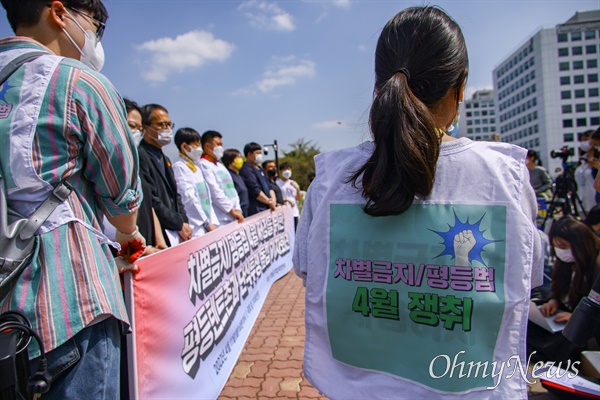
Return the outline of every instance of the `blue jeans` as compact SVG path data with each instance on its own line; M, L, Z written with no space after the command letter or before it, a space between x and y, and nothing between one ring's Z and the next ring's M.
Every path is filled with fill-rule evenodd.
M119 399L120 391L121 323L114 316L86 328L85 328L68 341L57 348L46 354L49 375L52 379L50 391L42 395L41 399L105 399L110 400Z

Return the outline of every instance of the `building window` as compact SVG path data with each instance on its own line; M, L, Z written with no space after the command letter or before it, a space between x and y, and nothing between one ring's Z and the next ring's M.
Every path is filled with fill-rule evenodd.
M558 51L558 56L560 57L564 57L569 55L569 53L568 48L559 48Z
M596 32L594 31L586 31L585 34L585 39L595 39L596 36Z
M590 59L588 60L587 61L587 68L597 68L598 66L598 60L596 59Z
M495 124L495 118L490 118L490 124Z
M572 113L572 105L563 105L562 108L562 113L565 114Z
M566 33L559 33L557 36L557 41L560 43L564 42L568 42L568 34Z
M534 125L534 129L535 133L538 133L539 131L539 127L538 125Z
M576 47L572 47L571 51L573 56L578 55L582 55L583 53L583 51L582 46L574 46Z
M574 83L576 84L580 84L584 83L584 75L576 75L572 78L574 78Z
M587 45L586 48L586 54L595 54L597 53L597 49L596 45Z
M597 83L598 81L598 74L588 74L588 83Z
M573 127L573 120L571 119L567 119L562 121L563 127L564 128L569 128Z
M598 97L599 95L599 89L597 88L590 88L588 91L589 98L590 97Z
M594 117L590 118L590 125L593 127L600 125L600 117Z
M481 133L481 128L477 127L479 128L475 128L475 133Z
M568 71L570 69L569 66L569 62L563 62L559 63L559 70L562 71Z
M585 112L586 110L586 104L584 103L582 104L576 104L576 112Z
M472 134L473 132L473 128L468 128L467 131L468 134Z
M469 103L467 103L466 106L467 109L470 109L471 108L471 104Z
M571 82L570 77L571 76L563 76L561 77L560 78L560 85L570 85Z
M467 112L466 115L467 117L471 117L472 116L472 112Z
M571 97L571 91L569 90L565 90L567 91L561 91L561 99L570 99Z
M589 110L592 111L600 111L600 103L596 102L594 103L589 103Z
M586 118L578 118L576 121L577 127L583 127L587 126L587 122Z
M583 89L578 89L574 91L575 93L575 98L584 98L585 96L585 90Z
M580 41L582 39L582 35L581 32L572 32L571 35L571 41Z
M474 109L475 108L479 108L479 104L480 103L476 102L474 103L473 104Z
M573 61L573 69L575 70L579 70L583 69L583 61L579 60L581 61Z
M567 133L563 134L563 141L566 142L573 142L574 140L574 134L572 133Z

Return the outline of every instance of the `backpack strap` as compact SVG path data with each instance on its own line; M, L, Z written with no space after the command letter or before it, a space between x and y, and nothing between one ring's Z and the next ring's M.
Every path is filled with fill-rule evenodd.
M43 55L49 54L48 52L40 51L31 51L33 52L28 52L21 55L12 60L7 64L0 70L0 85L11 75L20 67L25 63L33 60Z

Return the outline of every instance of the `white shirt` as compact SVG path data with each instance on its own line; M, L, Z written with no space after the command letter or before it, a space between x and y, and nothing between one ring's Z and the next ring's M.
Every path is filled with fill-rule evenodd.
M209 188L211 196L214 211L221 226L223 226L235 220L229 213L233 208L241 211L240 202L232 178L226 167L220 162L214 163L202 157L200 164L206 182Z
M292 184L291 178L286 181L280 178L276 182L279 187L280 187L282 194L283 199L290 201L293 205L292 210L293 208L293 216L297 218L300 214L297 202L297 198L298 190Z
M193 237L199 237L206 233L205 227L210 224L219 225L219 222L213 209L211 198L208 186L204 178L201 168L197 165L195 173L186 163L186 160L180 156L178 160L172 165L172 167L177 185L177 190L181 197L188 218L189 224L193 230Z
M578 186L578 194L582 202L586 212L596 205L596 198L595 200L596 191L593 186L594 178L592 175L592 170L587 163L588 162L584 162L576 168L575 173L575 179Z
M503 143L474 142L463 139L442 143L432 194L416 202L401 216L370 217L361 210L366 201L359 191L346 182L349 174L367 161L372 154L374 143L366 142L353 148L320 154L315 157L316 177L309 188L299 222L293 260L295 271L303 280L306 287L306 340L304 362L305 377L324 395L331 398L458 399L465 400L527 398L527 385L518 372L511 378L507 378L515 365L515 359L503 371L501 380L490 378L492 361L506 365L510 357L518 357L526 370L525 346L530 289L542 283L543 257L540 237L535 225L537 205L525 163L526 150ZM489 362L488 377L483 377L483 367L477 379L460 377L460 365L443 375L447 356L450 370L453 362ZM457 300L455 311L447 305ZM468 266L456 261L464 258ZM497 384L496 390L485 389Z

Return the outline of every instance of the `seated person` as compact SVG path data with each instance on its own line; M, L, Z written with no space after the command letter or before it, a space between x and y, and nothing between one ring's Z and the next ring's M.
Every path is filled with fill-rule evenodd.
M555 315L554 322L567 323L573 311L583 297L588 295L600 270L600 240L591 228L569 216L565 216L553 223L549 236L553 252L556 257L552 278L551 291L548 301L539 308L544 317ZM552 334L530 322L528 336L529 351L536 351L538 357L546 361L564 361L578 358L581 349L570 343L560 332ZM559 309L565 311L558 314Z
M596 205L590 209L584 222L593 229L598 236L600 236L600 205Z
M177 186L177 190L180 195L188 218L188 222L193 231L193 237L198 237L218 228L219 222L213 209L209 189L198 163L202 155L201 138L200 134L195 130L191 128L179 128L175 135L175 143L179 151L179 158L172 166Z
M226 149L221 160L223 164L228 170L230 174L240 201L240 206L244 217L248 217L248 209L249 205L248 190L244 182L243 178L239 175L239 171L243 165L244 162L241 153L236 149Z

